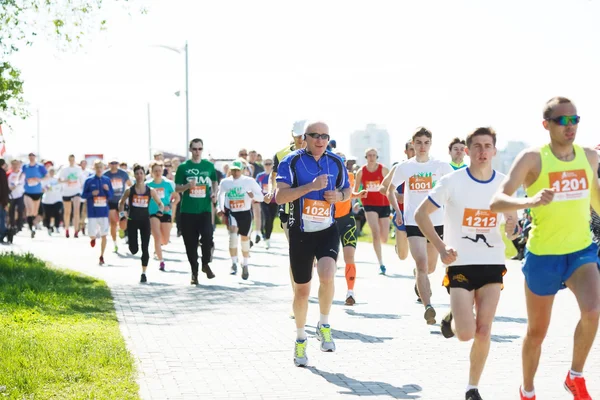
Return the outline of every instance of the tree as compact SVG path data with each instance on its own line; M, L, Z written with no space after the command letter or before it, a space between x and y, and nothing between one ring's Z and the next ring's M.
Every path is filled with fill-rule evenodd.
M8 115L25 118L29 115L25 105L23 85L19 70L9 62L11 55L18 51L25 46L31 46L39 35L51 36L63 45L70 45L81 46L83 39L88 32L107 29L107 21L102 18L102 11L105 7L106 0L0 0L0 53L4 61L0 61L0 125ZM108 0L111 3L131 4L133 0ZM144 8L139 11L145 13Z

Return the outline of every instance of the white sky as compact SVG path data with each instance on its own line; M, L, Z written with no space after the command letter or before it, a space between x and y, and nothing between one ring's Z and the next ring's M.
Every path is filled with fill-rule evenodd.
M18 54L13 61L21 68L32 116L28 121L10 120L15 131L5 134L9 155L37 151L35 110L40 108L41 156L58 160L70 154L98 153L125 158L128 162L148 160L147 102L151 103L153 148L181 153L186 146L184 98L173 93L184 88L184 56L152 45L182 46L187 39L190 47L190 137L203 137L207 151L216 157L236 157L239 147L254 148L268 157L287 143L292 122L297 119L322 119L327 122L340 150L347 151L349 134L371 122L387 128L392 137L392 159L401 159L402 146L416 126L425 125L434 132L433 155L446 158L447 144L454 135L463 137L475 127L492 125L498 131L500 149L509 140L524 140L531 144L542 144L548 136L541 126L541 112L544 102L557 94L573 98L582 117L577 142L589 145L600 143L600 121L592 118L600 107L600 57L598 51L600 6L597 0L523 0L315 1L209 1L157 0L149 2L149 14L129 16L119 7L108 8L109 31L91 36L82 51L75 54L58 52L55 43L42 41Z

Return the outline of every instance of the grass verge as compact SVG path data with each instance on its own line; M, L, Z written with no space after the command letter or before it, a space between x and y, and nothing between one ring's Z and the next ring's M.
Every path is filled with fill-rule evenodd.
M0 257L0 386L4 386L3 397L13 399L139 399L133 358L128 352L119 329L110 291L104 282L75 273L50 268L42 261L29 254L2 253Z

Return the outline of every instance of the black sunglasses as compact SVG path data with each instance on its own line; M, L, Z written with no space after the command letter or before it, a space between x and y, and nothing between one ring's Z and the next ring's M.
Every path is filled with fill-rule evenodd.
M203 147L196 148L192 147L191 150L194 151L202 151L203 149Z
M319 139L328 140L330 139L330 135L328 134L310 133L305 134L308 136L309 136L314 139Z

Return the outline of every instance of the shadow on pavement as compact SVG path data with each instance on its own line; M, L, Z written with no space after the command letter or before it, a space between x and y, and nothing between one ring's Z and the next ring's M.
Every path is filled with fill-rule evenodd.
M521 337L517 335L491 335L491 341L499 343L510 343L514 341L516 339L520 339Z
M331 303L334 305L342 306L346 306L345 303L345 301L335 300ZM315 304L319 304L318 298L312 297L309 298L309 303ZM367 303L363 303L361 304L365 304ZM355 303L358 304L360 303Z
M249 280L246 284L246 281L239 282L240 285L244 287L258 287L273 288L278 287L289 286L289 284L276 284L268 282L254 281L250 277L250 282Z
M379 314L363 313L359 313L355 311L350 309L346 309L345 311L347 315L359 317L367 319L398 319L408 315L386 314Z
M166 270L164 271L159 271L162 273L168 273L185 274L191 274L190 270L183 271L177 270Z
M398 387L385 382L375 381L362 381L349 377L344 374L336 374L319 370L315 367L306 367L305 369L316 375L323 377L327 382L337 386L341 389L338 393L345 395L351 395L363 397L378 396L382 396L391 397L397 399L418 399L422 397L413 393L422 392L421 386L414 384L409 384Z
M332 327L332 335L334 339L347 340L357 340L364 343L383 343L387 340L392 340L394 337L373 336L356 332L350 332L336 329ZM316 326L306 325L306 327L312 329L312 331L307 331L307 333L310 333L316 336Z
M527 324L527 318L503 317L505 316L497 316L494 318L494 322L509 322L523 324Z
M384 276L393 279L402 279L415 280L415 277L412 275L407 275L395 274L391 275L387 274Z

